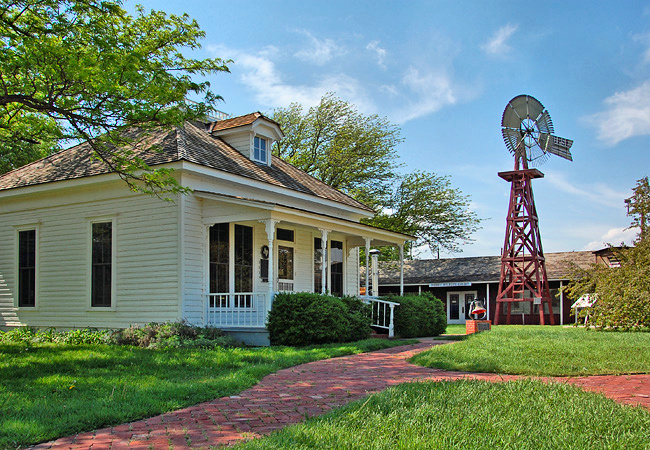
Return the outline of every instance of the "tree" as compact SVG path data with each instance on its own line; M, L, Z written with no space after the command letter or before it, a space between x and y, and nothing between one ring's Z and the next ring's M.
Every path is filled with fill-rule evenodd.
M620 263L620 267L611 268L603 264L595 264L587 269L574 268L574 277L566 290L574 300L585 294L597 293L597 301L593 307L585 309L583 313L591 315L590 324L600 328L611 327L626 330L644 328L650 328L650 239L645 239L647 230L646 226L650 213L650 188L648 184L648 176L637 181L637 185L633 190L633 195L624 201L628 207L628 215L633 216L632 227L640 228L634 247L609 247Z
M442 176L421 171L416 171L400 178L396 186L392 191L387 206L366 223L391 230L413 235L419 239L410 245L417 247L427 245L433 254L442 249L453 252L461 251L459 244L471 242L471 236L479 227L480 220L469 208L469 197L463 195L461 191L452 187L449 177Z
M603 264L594 264L591 268L584 270L576 269L573 280L567 289L570 296L575 299L587 293L597 293L597 301L593 307L585 309L584 313L590 314L590 324L599 328L619 328L623 330L650 328L650 240L637 241L635 248L610 248L620 262L620 267L611 268Z
M650 222L650 185L648 176L644 177L644 178L637 180L637 184L633 190L633 195L629 198L625 200L628 210L627 214L633 218L630 228L634 228L638 227L640 230L638 237L639 241L645 240L647 231L647 226Z
M274 153L292 164L376 210L377 214L365 223L416 236L415 246L427 244L432 251L440 249L460 252L459 243L471 241L470 236L478 227L480 221L469 208L469 198L451 186L450 178L420 171L405 175L398 174L399 163L395 146L402 141L399 127L376 115L366 116L359 113L354 106L330 93L324 96L316 107L312 107L305 114L302 105L296 104L275 110L272 118L281 125L286 137L274 147ZM393 248L382 249L381 259L395 259L397 251Z
M382 206L387 202L391 184L397 176L395 171L398 166L395 146L402 141L399 127L376 115L366 116L360 114L354 106L328 93L321 100L319 104L304 113L301 104L293 103L287 108L279 108L274 111L272 118L280 124L285 134L285 138L274 146L273 153L277 156L324 182L373 208Z
M169 171L152 169L133 152L137 142L161 127L174 126L206 114L220 97L211 92L209 82L194 82L192 76L228 71L228 61L217 59L193 59L183 56L182 50L200 47L198 40L204 36L197 23L186 15L176 16L157 11L146 13L139 5L135 16L129 15L121 6L121 1L85 0L0 0L0 31L3 44L0 54L0 174L49 154L72 142L88 141L97 157L102 159L135 189L148 192L181 190ZM200 102L186 102L189 94L204 96ZM126 131L141 130L137 135Z

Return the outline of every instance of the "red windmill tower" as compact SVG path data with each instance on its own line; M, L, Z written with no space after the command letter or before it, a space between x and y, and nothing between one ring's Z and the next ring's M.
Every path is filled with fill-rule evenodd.
M502 308L506 308L506 323L510 325L512 302L528 302L531 306L531 313L535 304L539 305L539 320L541 325L545 325L545 304L550 318L550 324L554 325L554 319L544 256L539 229L538 218L532 190L532 179L544 177L543 173L533 167L544 163L550 153L572 161L570 150L573 141L555 136L552 121L548 112L539 101L529 95L521 95L512 99L505 108L502 119L502 135L509 150L515 157L514 170L497 174L502 178L511 183L511 189L504 246L502 252L499 288L496 300L496 308L494 324L498 325Z

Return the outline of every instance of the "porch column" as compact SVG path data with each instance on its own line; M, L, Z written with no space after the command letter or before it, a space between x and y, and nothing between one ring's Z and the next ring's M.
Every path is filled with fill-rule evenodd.
M560 282L560 325L564 325L564 291L562 288L564 287L564 283L561 279Z
M268 262L268 300L266 303L266 308L267 312L270 311L274 295L274 243L275 227L279 220L273 219L260 220L260 222L265 224L268 242L269 251Z
M490 320L490 282L486 283L486 303L487 317L486 315L487 320Z
M369 287L370 267L370 245L371 239L367 237L365 239L364 237L365 243L365 260L366 265L365 278L366 296L370 295Z
M400 296L404 296L404 245L400 243L399 247L400 265Z
M319 229L321 232L321 245L323 257L322 272L321 274L322 278L322 286L321 293L325 295L328 290L329 286L327 275L327 264L329 264L328 246L327 244L328 236L330 230L323 229Z

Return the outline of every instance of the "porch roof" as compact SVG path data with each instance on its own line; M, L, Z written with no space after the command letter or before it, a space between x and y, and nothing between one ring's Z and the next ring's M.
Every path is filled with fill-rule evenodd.
M324 214L320 214L291 206L267 201L256 200L197 190L193 194L199 197L227 203L243 205L251 208L251 212L234 216L228 216L227 221L237 221L275 219L288 223L310 226L320 229L325 229L350 235L347 242L353 246L364 246L366 237L371 239L371 245L377 246L392 245L399 245L407 241L417 239L413 236L345 219ZM216 223L224 219L220 217L207 217L203 219L205 224Z

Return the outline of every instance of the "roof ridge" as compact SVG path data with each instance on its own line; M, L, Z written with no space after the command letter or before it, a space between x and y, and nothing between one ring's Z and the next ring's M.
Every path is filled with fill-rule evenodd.
M186 132L185 127L187 122L180 126L176 126L177 157L179 160L183 160L187 159L187 149Z

